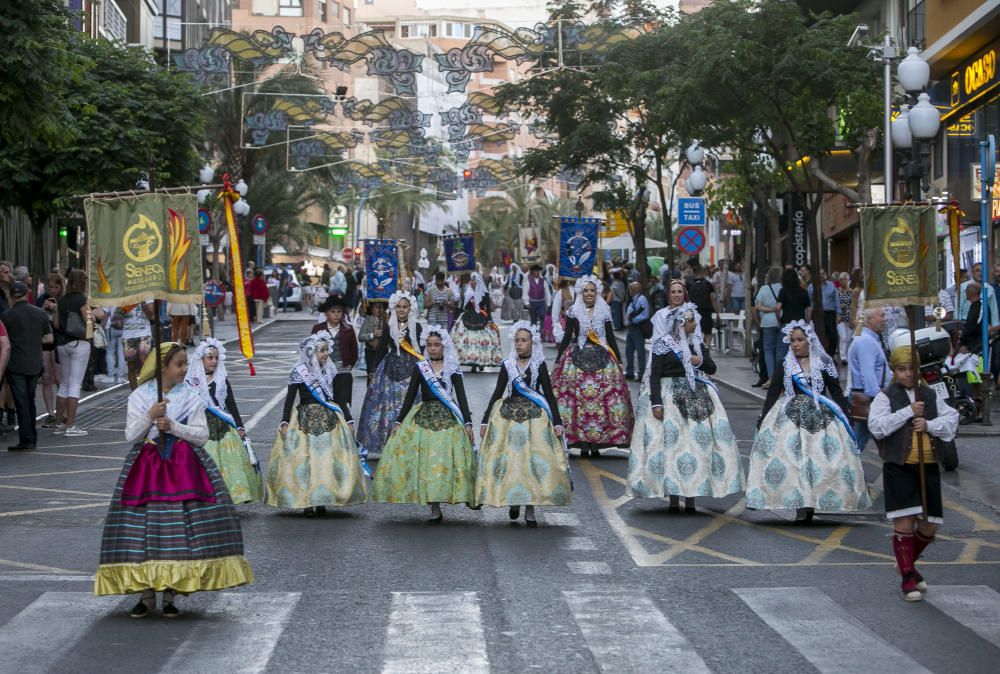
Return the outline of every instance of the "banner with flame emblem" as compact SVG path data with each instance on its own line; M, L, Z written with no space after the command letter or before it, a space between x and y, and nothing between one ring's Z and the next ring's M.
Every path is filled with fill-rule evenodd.
M934 206L884 206L862 208L860 218L865 286L865 306L869 308L879 306L932 305L938 302L936 215Z
M198 244L198 226L197 200L194 194L142 194L104 200L86 199L84 205L88 230L89 298L93 305L116 306L152 299L199 304L203 301L203 280L201 250Z
M539 228L532 226L521 226L519 230L520 260L524 269L529 269L533 266L542 264L544 255Z
M475 236L467 235L449 236L444 238L444 244L447 272L455 273L475 271L476 267L475 248Z

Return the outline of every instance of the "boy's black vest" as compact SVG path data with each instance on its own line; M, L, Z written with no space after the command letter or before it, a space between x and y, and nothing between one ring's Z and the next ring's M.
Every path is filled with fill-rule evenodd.
M879 453L883 461L903 466L912 448L913 432L913 423L911 418L899 429L884 439L877 441ZM895 412L911 404L905 388L896 383L892 383L882 391L890 401L891 412ZM938 415L937 404L937 397L931 389L922 383L917 391L917 400L924 402L924 413L923 417L927 420L935 419ZM934 459L940 463L942 459L941 440L933 436L930 436ZM930 461L931 457L925 457L925 461Z

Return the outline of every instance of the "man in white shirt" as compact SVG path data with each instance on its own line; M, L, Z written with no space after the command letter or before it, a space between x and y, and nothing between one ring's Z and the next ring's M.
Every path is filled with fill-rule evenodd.
M729 309L732 313L739 313L744 310L746 291L745 279L741 263L738 262L733 264L733 268L729 273L729 289L730 294Z
M987 284L987 299L989 306L990 327L994 327L1000 324L1000 315L997 310L997 301L994 289L991 285ZM970 305L966 298L966 289L970 281L963 282L957 295L957 303L958 307L957 318L964 321L967 317ZM978 284L983 284L982 264L977 262L972 266L971 271L972 280L975 280Z

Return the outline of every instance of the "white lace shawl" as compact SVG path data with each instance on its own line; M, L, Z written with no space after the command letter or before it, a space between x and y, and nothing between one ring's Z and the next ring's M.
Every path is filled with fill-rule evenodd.
M404 331L400 330L399 323L395 311L396 307L400 300L405 299L410 303L410 311L407 321L407 327L411 340L416 338L416 329L418 308L416 298L410 293L403 291L397 291L391 295L388 304L387 321L389 325L390 335L398 348L400 343L405 336Z
M514 364L516 370L518 365L518 356L514 342L517 333L522 330L528 331L531 335L532 343L532 351L529 362L526 379L531 388L535 388L541 364L545 362L544 353L539 330L528 321L522 320L514 323L510 329L511 346L507 360ZM509 395L510 384L509 381L505 397Z
M323 330L308 337L301 342L299 348L299 358L297 364L291 371L288 382L291 385L302 383L311 388L317 386L321 389L328 401L333 401L333 380L337 373L337 369L334 363L334 359L331 354L322 366L319 364L317 352L319 344L325 342L329 348L333 348L333 339L327 331ZM301 365L305 366L306 372L305 377L300 370Z
M443 355L443 366L439 375L446 390L451 396L452 390L451 375L457 373L460 377L462 373L456 348L448 331L440 325L429 325L422 332L420 338L420 345L423 349L424 358L429 360L426 349L427 338L432 335L440 336L444 348Z
M575 286L575 301L568 314L579 322L578 347L583 348L587 342L588 331L593 330L601 345L607 347L608 343L605 331L605 323L611 320L610 306L604 300L602 294L603 284L596 276L588 275L577 279ZM587 309L583 297L583 291L587 284L595 285L596 297L592 312Z
M691 361L692 354L702 358L703 336L699 327L689 335L684 330L684 324L689 317L696 325L700 325L700 315L694 303L686 303L676 307L667 307L656 312L652 319L653 330L644 381L647 385L651 369L653 356L681 352L680 359L685 371L685 376L691 390L695 390L695 368Z
M192 356L185 378L185 382L198 393L206 408L211 407L225 408L225 401L228 395L228 376L225 364L226 354L226 348L222 342L212 337L208 337L201 341ZM216 386L216 395L217 405L213 402L209 388L210 383L204 367L203 359L209 350L214 348L218 354L218 363L212 379Z
M817 395L813 396L813 404L818 407L818 395L824 391L823 374L825 372L835 378L839 376L835 365L831 357L827 354L813 328L810 324L800 320L789 322L782 330L784 343L790 344L791 333L795 330L803 331L809 343L809 354L810 370L808 377L812 391ZM793 372L801 369L800 364L790 347L783 361L784 376L783 380L785 396L794 397L796 393L792 377Z
M461 302L460 310L464 310L469 302L473 302L475 312L480 309L483 298L486 293L486 284L481 275L475 272L472 277L476 285L474 289L471 283L465 286Z

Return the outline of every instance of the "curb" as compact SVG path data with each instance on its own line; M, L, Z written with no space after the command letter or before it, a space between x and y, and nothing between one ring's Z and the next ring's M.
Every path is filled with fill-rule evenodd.
M712 379L717 385L721 385L727 389L753 398L762 403L763 403L767 397L755 391L743 388L733 383L720 378L713 377Z
M89 401L96 400L129 385L127 381L123 383L114 385L97 391L83 398L79 399L78 405ZM251 334L255 333L259 330L279 321L275 318L270 318L255 327L251 327ZM239 341L239 337L237 336L222 343L226 346ZM36 422L44 419L48 412L36 416Z

